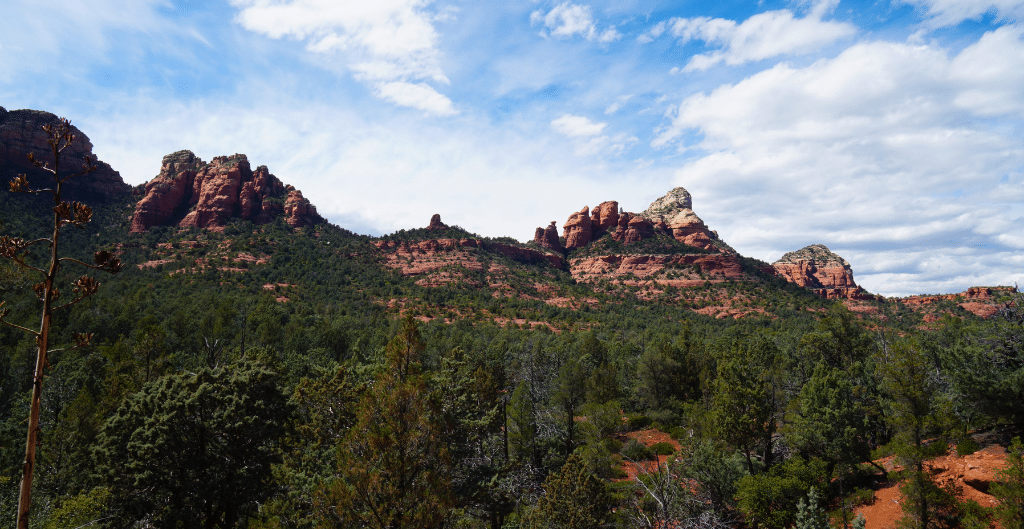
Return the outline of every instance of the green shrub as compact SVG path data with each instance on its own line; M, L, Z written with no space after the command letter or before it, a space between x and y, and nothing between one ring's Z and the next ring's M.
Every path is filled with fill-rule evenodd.
M655 454L660 455L672 455L676 450L672 444L668 442L660 442L651 446L650 448Z
M627 425L628 423L629 430L638 430L646 427L652 424L652 419L645 415L635 415L629 417Z
M980 448L977 442L971 436L966 436L956 444L956 449L957 455L962 457L973 454Z
M671 438L677 440L683 439L689 436L689 430L685 428L681 427L672 427L668 432Z
M621 450L621 454L625 457L632 460L637 461L653 459L655 458L655 453L649 448L643 444L635 440L630 440Z
M605 448L607 448L611 453L616 454L620 452L623 447L623 443L618 439L614 437L605 437L601 441Z

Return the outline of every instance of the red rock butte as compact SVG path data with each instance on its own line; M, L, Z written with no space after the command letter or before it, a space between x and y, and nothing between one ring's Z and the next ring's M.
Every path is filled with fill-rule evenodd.
M208 164L186 149L163 157L160 173L145 186L145 195L137 204L132 218L131 233L141 233L154 226L170 226L212 228L221 227L234 218L249 220L258 224L267 223L279 216L284 216L288 225L294 228L325 222L312 204L296 189L283 183L263 165L252 171L247 157L243 154L216 157Z
M867 293L855 283L851 266L847 261L821 244L815 244L793 252L786 253L772 265L778 275L788 281L813 290L823 297L830 299L874 299L874 296Z

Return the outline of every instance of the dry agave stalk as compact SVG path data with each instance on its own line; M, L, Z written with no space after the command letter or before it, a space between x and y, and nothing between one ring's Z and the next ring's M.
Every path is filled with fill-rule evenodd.
M40 275L43 280L33 286L33 291L42 302L40 328L36 330L7 321L10 312L0 301L0 322L35 335L37 347L37 357L33 377L33 385L26 443L26 453L20 490L17 529L27 529L31 502L31 490L38 433L42 383L50 354L65 349L49 349L52 312L74 305L98 291L99 283L92 277L83 275L72 283L72 298L58 305L62 293L55 284L58 273L64 263L74 263L92 269L115 273L123 267L121 261L108 251L95 252L93 265L68 257L60 257L58 252L61 229L69 224L83 229L92 217L92 209L83 203L62 201L63 186L68 179L84 175L97 169L92 159L86 155L81 171L62 177L60 173L60 159L62 151L74 142L75 136L68 120L61 117L57 123L44 126L54 165L37 160L33 153L28 154L29 160L38 168L50 174L55 185L51 188L31 188L26 174L19 175L10 181L10 192L34 194L49 193L54 197L52 236L31 240L8 236L0 236L0 256ZM28 259L35 244L49 248L47 264L38 266ZM91 333L74 333L75 344L66 349L88 346L93 336Z

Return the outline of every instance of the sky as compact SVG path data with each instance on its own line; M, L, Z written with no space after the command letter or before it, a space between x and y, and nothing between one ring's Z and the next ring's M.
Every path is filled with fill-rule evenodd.
M303 192L330 222L370 236L426 226L432 214L480 235L530 240L537 226L562 225L572 212L612 199L625 211L638 212L678 185L691 191L694 211L739 253L769 262L810 244L824 244L851 263L856 281L871 292L893 296L960 292L971 286L1024 284L1024 0L732 1L667 1L259 0L5 0L0 7L0 107L46 110L68 118L90 137L99 158L113 166L130 185L145 183L157 175L163 155L187 148L205 160L239 152Z

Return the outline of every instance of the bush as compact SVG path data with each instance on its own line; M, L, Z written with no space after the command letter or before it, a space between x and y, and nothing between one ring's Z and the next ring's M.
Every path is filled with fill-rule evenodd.
M671 438L677 440L683 439L689 437L689 430L685 428L681 427L672 427L668 432Z
M616 454L620 452L623 447L623 443L619 439L612 437L606 437L601 441L605 448L607 448L611 453Z
M651 446L650 448L655 454L660 455L672 455L676 450L672 444L668 442L660 442Z
M638 430L644 428L648 426L653 422L652 419L645 415L636 415L634 416L630 416L628 420L628 426L629 430Z
M621 449L621 453L624 457L636 461L655 459L655 453L649 448L643 444L635 440L631 440Z
M965 456L973 454L980 448L977 442L971 436L965 436L965 438L959 441L956 446L956 451L958 456Z

